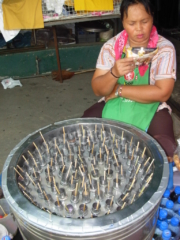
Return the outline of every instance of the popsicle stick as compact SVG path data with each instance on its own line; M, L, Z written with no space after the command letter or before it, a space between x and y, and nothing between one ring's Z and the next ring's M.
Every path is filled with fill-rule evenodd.
M89 173L88 175L90 184L92 184L91 179L91 177Z
M73 183L73 176L72 174L71 181L71 186Z
M92 168L95 175L96 175L96 172L93 164L92 163Z
M43 193L42 189L39 183L37 183L38 186L41 193Z
M132 152L131 161L132 161L134 157L134 153L135 149L134 148Z
M137 165L139 158L139 157L138 155L135 163L135 167Z
M78 187L78 183L76 183L75 194L76 197L77 195Z
M69 211L69 210L67 206L65 204L65 208L68 213Z
M94 142L93 144L91 154L93 154L94 148Z
M154 162L155 159L153 159L146 171L146 173L147 173Z
M114 197L115 196L112 196L110 204L111 207L113 202Z
M42 156L36 144L33 142L33 144L38 152L39 155L41 160L42 160Z
M33 156L31 152L28 150L29 155L30 155L33 160L36 167L37 167L37 165L36 161Z
M100 160L102 158L101 153L101 148L99 149L100 153Z
M80 155L78 155L81 162L83 163L83 161Z
M59 207L60 205L60 204L58 196L56 196L57 201L58 205Z
M144 164L144 168L146 166L150 159L150 157L149 157Z
M82 184L82 189L84 185L84 175L83 177Z
M125 201L124 204L123 204L121 209L123 209L127 203Z
M29 163L27 159L26 159L24 155L22 155L23 158L28 165Z
M112 131L110 127L110 132L112 138L113 136Z
M82 176L83 176L82 170L81 169L79 165L79 170Z
M36 185L32 179L26 171L26 174L30 180L33 184L35 187Z
M63 173L65 168L65 166L64 164L61 172Z
M146 150L146 146L144 149L141 157L143 158Z
M95 126L95 134L97 131L97 123Z
M141 166L141 164L139 164L135 174L135 177L137 175Z
M86 204L84 204L83 209L84 212L86 208Z
M131 199L131 204L132 204L135 198L136 194L136 192L133 196L132 201Z
M43 191L45 197L48 202L49 200L49 199L45 191Z
M130 147L132 145L133 137L133 135L130 142Z
M42 131L39 132L46 146L48 152L49 154L49 148L47 142L46 142L44 137L41 132Z
M77 169L75 172L75 180L77 177Z
M123 201L126 199L129 194L130 193L126 193L126 194L122 200Z
M22 168L18 165L17 166L21 172L24 172Z
M99 202L97 202L96 210L100 209L99 208Z
M24 178L14 166L14 169L19 176L24 180Z
M37 178L36 172L35 171L33 167L33 170L35 178Z
M26 190L26 186L25 188L21 183L18 182L18 185L24 190Z
M139 148L139 142L137 143L136 152L137 152Z
M83 164L81 164L81 166L83 170L84 173L85 171L85 169Z
M51 158L51 168L53 164L53 158Z
M121 139L123 139L124 135L124 131L122 131L122 134Z
M32 198L24 191L23 190L24 195L30 200L32 201Z

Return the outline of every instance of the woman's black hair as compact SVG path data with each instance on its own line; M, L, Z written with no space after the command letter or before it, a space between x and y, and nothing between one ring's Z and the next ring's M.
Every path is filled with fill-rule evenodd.
M126 14L127 16L128 12L128 7L135 4L142 4L144 6L147 13L153 16L154 14L154 8L151 2L151 0L122 0L121 6L120 8L121 20L125 19L124 18L124 14Z

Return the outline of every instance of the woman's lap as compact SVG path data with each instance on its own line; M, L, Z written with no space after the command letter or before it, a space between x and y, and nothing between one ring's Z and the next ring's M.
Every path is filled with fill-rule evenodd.
M176 143L173 130L173 125L172 118L167 109L163 109L158 112L156 112L152 120L147 133L153 137L161 146L169 157L172 157L174 152L176 148ZM82 118L94 117L101 118L102 116L102 112L105 104L104 100L103 102L97 103L92 106L84 112Z

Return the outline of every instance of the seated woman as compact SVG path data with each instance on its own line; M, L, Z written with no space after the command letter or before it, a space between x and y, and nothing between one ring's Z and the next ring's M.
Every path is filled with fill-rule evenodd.
M171 95L176 77L176 56L174 46L166 39L158 34L156 29L153 25L153 11L150 0L123 0L120 8L121 17L124 30L104 44L102 48L97 61L96 70L92 79L92 86L94 93L98 96L105 96L105 100L94 105L84 112L83 117L99 117L116 120L131 124L145 131L159 142L162 147L165 151L168 157L172 157L176 146L176 142L174 136L172 119L170 113L172 109L165 103ZM133 58L125 58L127 47L135 47L158 48L156 55L152 59L151 64L137 67Z

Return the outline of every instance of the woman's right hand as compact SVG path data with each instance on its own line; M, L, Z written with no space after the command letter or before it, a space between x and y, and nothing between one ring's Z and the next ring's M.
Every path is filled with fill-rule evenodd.
M115 64L112 69L112 72L115 76L120 77L121 77L133 71L134 71L135 67L135 64L133 58L122 58L124 59L120 59L115 62Z

